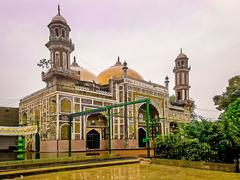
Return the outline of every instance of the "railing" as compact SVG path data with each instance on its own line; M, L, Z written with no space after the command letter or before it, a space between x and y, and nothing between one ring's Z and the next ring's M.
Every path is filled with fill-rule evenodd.
M150 82L144 81L145 82L131 79L127 78L129 79L126 79L126 82L133 85L138 86L142 88L144 88L156 91L156 92L167 93L167 89L164 87L160 85Z
M75 88L76 90L85 91L93 93L95 93L108 96L112 96L112 93L110 92L98 90L88 88L90 87L79 86Z
M213 162L224 163L235 163L239 160L240 154L239 150L238 148L234 148L226 150L216 149L214 150L210 148L206 148L208 144L202 143L201 147L192 145L182 146L177 148L175 147L168 146L162 145L163 146L156 145L155 153L155 157L159 158L168 159L184 160L197 161Z

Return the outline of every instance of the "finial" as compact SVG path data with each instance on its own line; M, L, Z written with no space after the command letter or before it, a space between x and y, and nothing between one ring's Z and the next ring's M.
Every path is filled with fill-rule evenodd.
M180 48L180 52L182 55L182 48Z
M120 57L118 55L117 62L116 61L115 66L122 66L122 63L120 61Z
M125 60L123 64L125 66L127 66L127 62Z
M76 57L74 55L74 63L76 63Z
M165 86L168 90L169 88L169 81L170 83L169 78L167 75L165 78Z
M60 15L60 5L58 5L58 15Z
M122 69L125 70L127 70L128 69L127 64L127 63L128 62L124 61Z

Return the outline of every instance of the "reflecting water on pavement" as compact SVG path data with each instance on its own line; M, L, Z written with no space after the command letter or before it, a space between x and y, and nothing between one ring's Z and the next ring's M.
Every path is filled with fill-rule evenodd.
M203 180L201 179L222 180L229 179L234 180L240 179L240 175L236 173L230 173L218 171L207 170L203 170L187 168L171 166L166 166L154 164L129 164L127 165L112 166L106 167L96 168L90 169L69 171L54 173L45 174L25 177L22 178L28 180L97 180L138 180L145 179L154 180L158 179L169 180ZM21 178L16 178L19 179Z

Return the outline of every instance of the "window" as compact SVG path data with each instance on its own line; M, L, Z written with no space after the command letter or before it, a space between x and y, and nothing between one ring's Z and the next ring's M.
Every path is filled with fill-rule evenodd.
M59 37L59 29L57 28L55 28L55 33L56 37Z
M179 92L177 93L178 97L177 95L177 100L181 100L181 93Z
M181 67L184 67L184 61L181 61Z
M65 98L61 100L61 112L70 113L71 113L71 101L69 99Z
M119 102L123 102L123 91L120 91L119 94Z
M181 84L180 83L180 73L177 73L177 85Z
M183 71L181 74L182 78L181 76L181 84L185 84L185 75Z
M64 29L63 28L62 31L62 37L64 37L65 39L66 33Z

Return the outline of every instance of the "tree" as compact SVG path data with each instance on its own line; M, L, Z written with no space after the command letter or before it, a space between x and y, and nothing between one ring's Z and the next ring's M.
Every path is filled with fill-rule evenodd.
M190 112L190 118L193 120L197 118L198 116L195 112L195 110L197 107L194 100L192 99L190 99L190 106L189 108Z
M170 103L172 104L176 102L176 96L175 95L171 95L169 98Z
M222 95L217 95L213 97L213 99L215 106L217 106L216 108L221 111L226 109L230 103L234 102L239 96L240 98L240 75L234 77L230 79L229 80L227 89L226 87L226 92L223 92Z
M227 139L233 143L237 145L240 145L240 98L234 101L234 102L230 104L222 115L222 120L224 124L224 126L226 133Z

